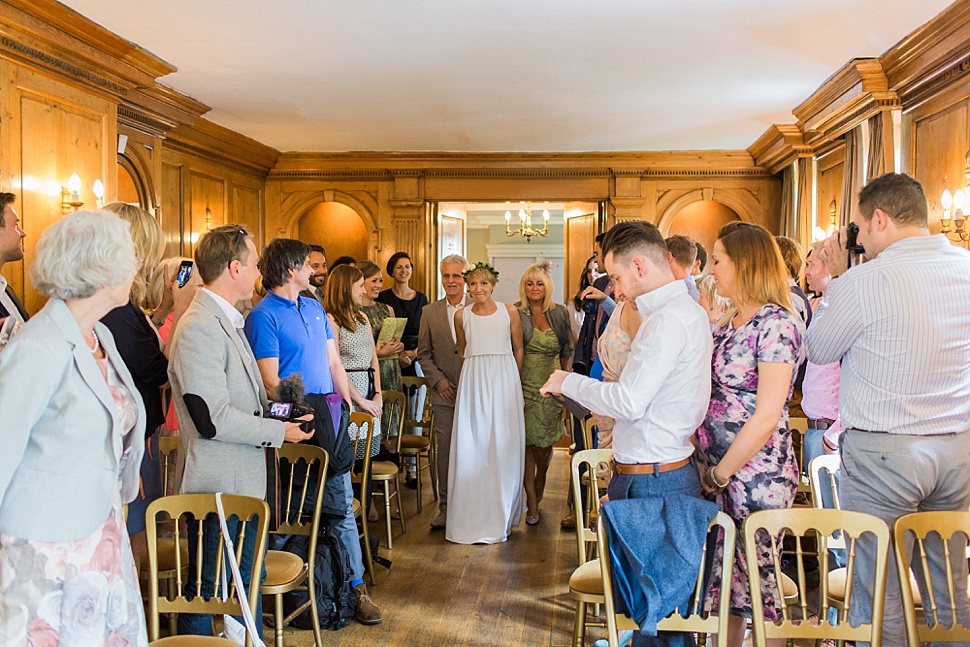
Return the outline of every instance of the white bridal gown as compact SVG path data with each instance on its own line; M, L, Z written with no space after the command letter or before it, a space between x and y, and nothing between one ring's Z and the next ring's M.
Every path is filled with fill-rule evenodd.
M524 406L519 375L512 351L509 314L504 304L498 303L496 312L487 316L475 315L469 306L463 310L463 325L466 341L465 354L457 392L450 458L446 531L447 540L462 544L504 542L512 528L516 527L525 508L523 482L525 443Z

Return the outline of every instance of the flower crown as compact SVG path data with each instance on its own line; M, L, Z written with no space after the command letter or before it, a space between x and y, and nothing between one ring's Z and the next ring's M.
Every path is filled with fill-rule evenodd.
M476 262L474 266L469 268L462 273L463 279L467 280L468 275L472 272L479 269L483 269L489 271L498 281L499 273L492 265L482 262Z

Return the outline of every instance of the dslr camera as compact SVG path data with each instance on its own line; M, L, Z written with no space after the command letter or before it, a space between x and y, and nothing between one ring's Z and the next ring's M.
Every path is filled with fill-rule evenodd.
M315 414L314 409L307 404L304 400L305 393L301 375L297 373L281 379L277 387L277 394L280 399L279 401L271 401L267 409L264 413L264 417L285 422L290 422L309 414ZM307 432L311 431L313 422L301 421L301 430Z

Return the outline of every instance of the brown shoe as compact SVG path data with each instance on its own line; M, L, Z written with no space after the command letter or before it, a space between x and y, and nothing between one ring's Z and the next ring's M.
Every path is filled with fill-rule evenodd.
M571 511L567 516L562 519L560 524L562 529L569 530L575 529L576 525L576 516L575 511Z
M381 623L383 619L382 612L373 602L369 596L366 588L366 584L362 583L352 590L359 601L355 617L358 622L365 625L375 625Z

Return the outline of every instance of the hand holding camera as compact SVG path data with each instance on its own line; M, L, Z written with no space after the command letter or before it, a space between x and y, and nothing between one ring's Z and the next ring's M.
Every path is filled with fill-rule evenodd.
M859 262L859 257L865 254L865 248L857 242L859 229L855 223L851 223L846 227L839 229L825 241L822 248L819 252L819 258L823 261L832 277L837 277Z
M304 388L300 374L295 374L280 380L276 390L279 400L270 402L264 416L268 418L280 420L285 423L284 442L300 442L313 436L315 430L312 424L314 410L304 402Z

